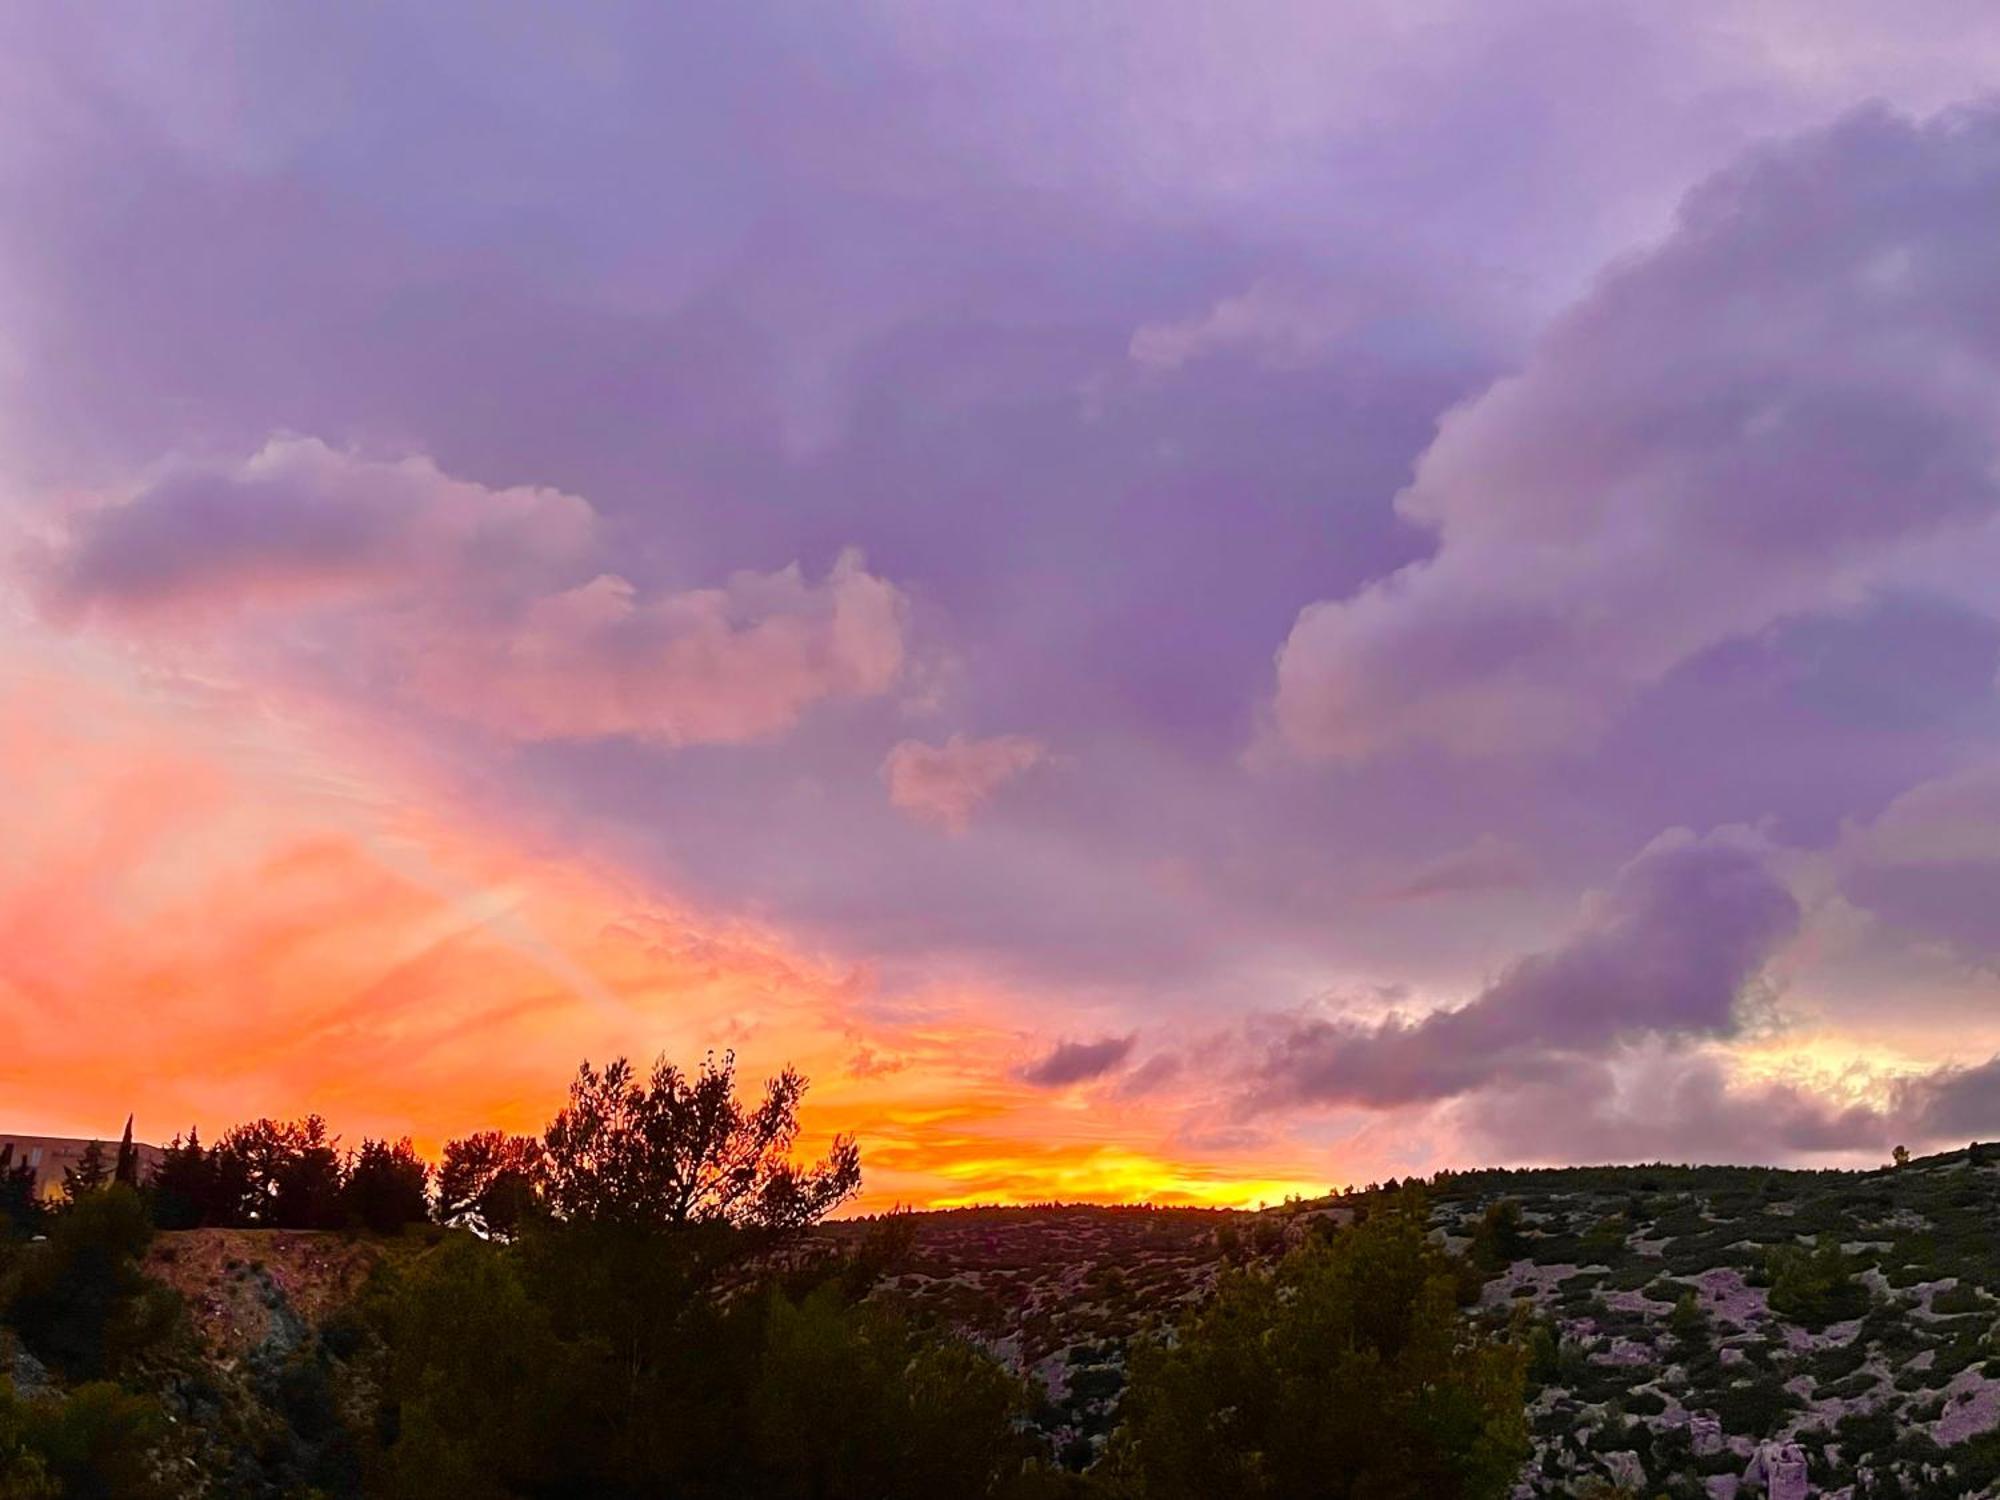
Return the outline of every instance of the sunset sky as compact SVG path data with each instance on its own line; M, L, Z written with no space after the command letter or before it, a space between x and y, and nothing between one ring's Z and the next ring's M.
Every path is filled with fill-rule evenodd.
M1478 0L341 6L6 6L0 31L0 1130L146 1137L316 1109L347 1137L540 1128L579 1060L734 1048L752 1081L789 1060L811 1076L807 1130L859 1134L870 1206L1143 1196L1238 1205L1445 1165L1651 1159L1848 1163L2000 1133L2000 102L2000 12L1967 3Z

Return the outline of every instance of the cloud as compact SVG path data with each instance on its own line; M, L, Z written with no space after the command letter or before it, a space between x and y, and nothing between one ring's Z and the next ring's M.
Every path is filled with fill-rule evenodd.
M973 812L1003 784L1046 759L1046 747L1032 738L1010 735L974 741L955 734L938 747L911 738L892 747L881 767L891 802L910 816L958 832L965 829Z
M905 599L849 550L815 583L796 564L768 573L740 571L716 587L656 592L599 566L611 550L594 510L581 498L538 487L494 490L446 475L423 456L389 462L364 459L308 438L278 438L238 465L174 467L127 499L79 510L33 563L51 617L100 622L157 640L181 625L208 647L279 678L301 672L385 687L432 710L522 741L628 736L666 746L754 741L785 732L816 702L882 695L899 679L905 656Z
M596 516L586 500L554 490L524 487L495 490L449 477L422 455L387 462L358 459L311 438L279 437L234 466L174 465L129 498L74 511L59 542L39 559L45 598L52 612L64 617L100 615L135 621L166 615L224 615L250 607L282 609L367 600L408 601L440 586L466 593L481 584L517 589L524 575L543 576L582 564L596 548Z
M1400 515L1436 534L1436 552L1345 598L1306 606L1279 652L1275 723L1287 744L1308 755L1355 759L1420 742L1465 754L1557 750L1592 740L1633 696L1704 651L1797 615L1844 610L1968 547L1990 559L2000 498L2000 325L1993 318L2000 272L1988 249L2000 231L2000 111L1961 111L1921 124L1870 109L1720 173L1689 196L1664 243L1614 269L1542 337L1524 368L1448 415L1396 503ZM1973 582L1938 580L2000 607L1988 567Z
M1385 900L1414 901L1474 891L1526 885L1536 866L1531 852L1511 842L1484 833L1469 845L1449 852L1423 865L1408 879L1384 892Z
M1656 1044L1623 1049L1613 1057L1585 1062L1551 1076L1513 1081L1471 1095L1457 1107L1459 1124L1488 1152L1510 1161L1597 1162L1649 1160L1772 1161L1815 1155L1885 1158L1895 1143L1933 1150L2000 1135L2000 1056L1977 1066L1947 1065L1858 1091L1735 1076L1722 1058L1708 1051L1687 1052Z
M1397 347L1432 356L1459 355L1497 343L1489 314L1465 294L1473 279L1468 268L1465 280L1417 277L1407 263L1349 256L1336 267L1322 267L1308 274L1266 275L1189 316L1146 323L1133 332L1127 351L1132 364L1152 376L1170 375L1207 359L1228 358L1274 372L1331 364L1358 348Z
M1119 1068L1126 1060L1136 1044L1137 1034L1133 1033L1120 1037L1108 1037L1090 1042L1061 1042L1044 1056L1020 1070L1019 1077L1027 1083L1044 1088L1062 1088L1099 1078Z
M1516 961L1469 1003L1413 1020L1397 1016L1373 1025L1323 1017L1276 1022L1254 1069L1253 1109L1308 1104L1348 1104L1382 1107L1448 1099L1499 1081L1558 1075L1575 1056L1590 1056L1643 1036L1725 1037L1737 1030L1739 1003L1766 963L1799 926L1800 906L1748 838L1726 831L1699 838L1683 831L1664 834L1621 870L1608 891L1588 906L1577 930L1557 948Z
M1934 943L1968 964L2000 962L2000 762L1987 759L1921 783L1898 796L1871 823L1849 827L1836 854L1839 893L1893 931L1921 942Z
M1180 1079L1187 1068L1183 1056L1174 1052L1163 1052L1154 1055L1128 1073L1120 1083L1118 1091L1121 1097L1136 1098L1151 1094Z
M1914 1139L1952 1141L2000 1137L2000 1054L1980 1065L1945 1067L1900 1085L1898 1105Z

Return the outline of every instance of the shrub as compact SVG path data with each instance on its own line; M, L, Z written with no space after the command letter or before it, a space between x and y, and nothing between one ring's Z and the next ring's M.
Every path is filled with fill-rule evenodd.
M1512 1343L1483 1337L1460 1317L1455 1304L1457 1268L1425 1235L1422 1201L1411 1193L1327 1245L1301 1247L1270 1272L1231 1272L1175 1344L1153 1343L1134 1352L1124 1425L1108 1460L1113 1477L1151 1500L1218 1496L1265 1497L1419 1494L1470 1499L1507 1495L1528 1449L1521 1401L1524 1356Z
M92 1380L116 1369L126 1357L166 1336L179 1312L174 1294L143 1275L138 1263L154 1233L140 1193L125 1184L91 1191L55 1218L46 1241L26 1247L17 1258L7 1287L0 1290L0 1309L31 1351L72 1379Z
M1821 1328L1834 1321L1861 1316L1868 1308L1867 1290L1853 1277L1852 1269L1835 1236L1830 1232L1822 1234L1815 1248L1809 1251L1789 1246L1774 1247L1766 1253L1765 1268L1770 1287L1769 1301L1772 1310L1812 1328Z

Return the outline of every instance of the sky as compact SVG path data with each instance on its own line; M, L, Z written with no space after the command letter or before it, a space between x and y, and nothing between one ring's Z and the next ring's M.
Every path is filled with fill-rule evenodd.
M0 1124L19 1131L151 1137L318 1110L348 1137L539 1128L580 1060L735 1051L746 1083L792 1062L810 1077L805 1145L854 1132L870 1206L1131 1198L1241 1205L1455 1165L1658 1159L1848 1164L2000 1134L2000 166L2000 20L1984 2L1064 0L540 6L444 1L416 8L182 4L0 11L0 927Z

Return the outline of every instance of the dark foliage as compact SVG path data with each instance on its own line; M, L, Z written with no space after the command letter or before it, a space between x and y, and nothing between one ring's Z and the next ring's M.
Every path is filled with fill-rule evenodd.
M390 1358L386 1492L397 1495L769 1496L774 1500L911 1500L943 1494L1024 1495L1035 1469L1015 1418L1025 1403L1023 1388L987 1356L954 1338L920 1337L886 1310L855 1302L838 1276L799 1296L757 1280L740 1256L740 1233L718 1226L664 1233L605 1223L543 1224L511 1247L467 1238L449 1243L378 1300L376 1314Z
M92 1140L87 1144L77 1165L63 1168L62 1194L65 1202L72 1204L104 1187L110 1179L111 1168L106 1164L102 1143Z
M1457 1309L1458 1269L1428 1238L1422 1196L1413 1189L1380 1207L1349 1233L1293 1251L1273 1272L1231 1271L1177 1342L1144 1347L1133 1360L1125 1423L1112 1455L1111 1474L1121 1492L1156 1500L1204 1497L1381 1496L1499 1497L1509 1492L1528 1449L1522 1405L1525 1355L1514 1342L1488 1340L1464 1323Z
M22 1401L5 1377L0 1377L0 1496L8 1500L151 1500L171 1493L156 1475L155 1450L166 1425L156 1403L104 1382L84 1384L66 1395Z
M353 1156L338 1190L340 1208L346 1220L378 1233L391 1233L429 1218L430 1167L417 1154L407 1137L393 1144L367 1138Z
M16 1238L28 1238L40 1231L45 1210L36 1193L36 1171L25 1160L17 1163L13 1159L13 1145L0 1145L0 1243Z
M218 1155L203 1148L197 1131L191 1130L185 1139L177 1134L156 1166L148 1183L154 1221L159 1228L175 1230L230 1223L237 1204L224 1202L220 1184Z
M47 1239L18 1252L0 1297L0 1312L37 1357L74 1379L94 1379L118 1369L131 1355L165 1337L178 1315L174 1298L142 1275L138 1262L153 1234L141 1195L122 1184L83 1195L54 1219Z
M807 1082L789 1067L767 1083L763 1101L749 1110L736 1098L733 1053L719 1060L711 1056L691 1078L661 1057L643 1083L623 1057L599 1071L584 1063L571 1086L569 1101L546 1133L546 1198L555 1214L566 1220L669 1227L710 1224L777 1230L797 1229L816 1222L859 1190L859 1153L851 1137L837 1137L826 1159L810 1169L789 1160L798 1133L797 1110Z
M444 1224L462 1224L492 1238L511 1239L525 1220L541 1209L547 1157L540 1139L488 1130L448 1143L438 1178L437 1217Z

